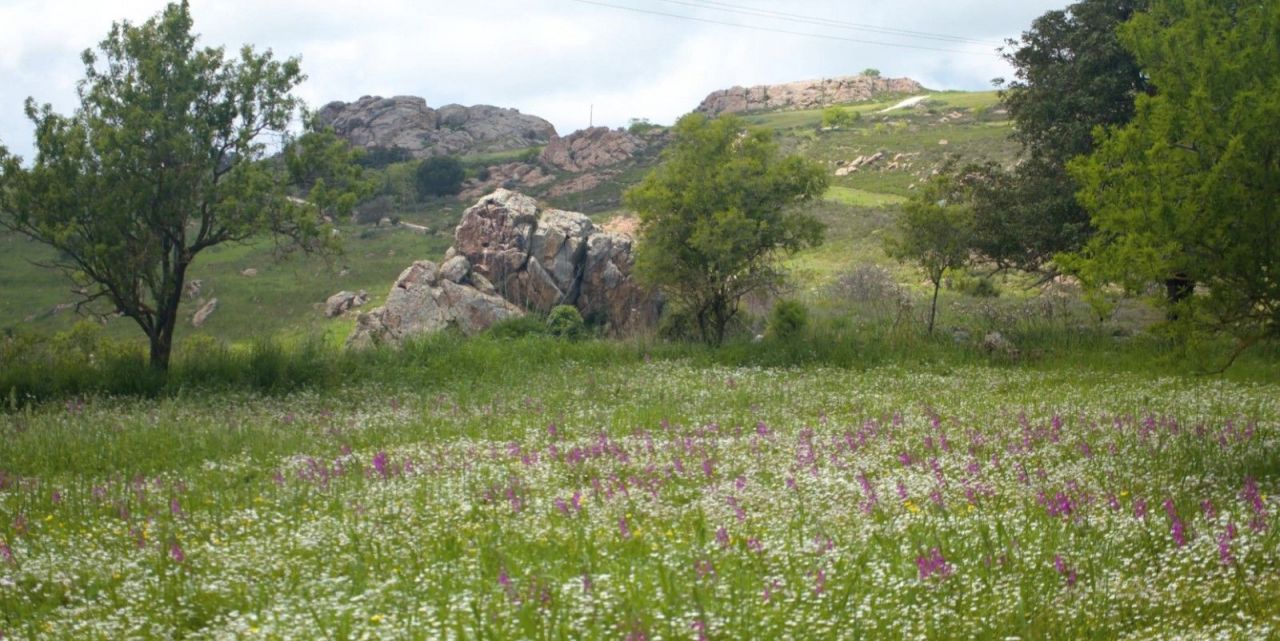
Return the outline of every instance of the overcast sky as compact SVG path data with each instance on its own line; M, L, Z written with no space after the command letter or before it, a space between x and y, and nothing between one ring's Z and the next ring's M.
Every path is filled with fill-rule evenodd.
M871 66L887 76L908 76L933 89L988 89L992 78L1012 75L993 49L1006 38L1018 36L1037 15L1068 5L1068 0L423 0L345 2L338 0L191 0L192 13L201 44L235 49L244 44L300 57L308 79L297 92L315 109L332 100L352 101L364 95L419 95L435 108L448 103L497 105L548 118L562 135L589 124L620 126L635 117L668 125L714 89L855 74ZM78 53L99 43L115 20L143 21L163 9L160 1L0 0L0 142L25 157L31 154L32 126L22 113L27 95L66 114L75 109L75 83L84 76Z

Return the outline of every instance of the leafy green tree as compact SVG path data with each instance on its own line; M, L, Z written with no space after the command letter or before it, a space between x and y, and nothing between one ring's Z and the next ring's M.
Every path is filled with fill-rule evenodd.
M303 78L296 58L278 62L269 51L259 55L246 46L235 59L227 60L221 48L197 48L188 4L169 4L163 12L140 25L116 23L98 49L83 52L86 76L78 88L80 106L72 116L62 116L28 98L25 110L35 125L36 160L28 167L0 148L0 224L58 250L52 264L74 278L89 301L102 299L138 325L149 338L151 366L167 370L187 270L202 251L224 243L244 241L269 230L289 241L283 246L308 250L332 249L335 241L312 203L288 198L285 163L267 157L266 136L283 136L300 102L289 93ZM286 155L310 153L306 144L286 148Z
M363 150L354 147L336 135L332 128L320 127L316 121L311 120L312 131L295 142L284 155L291 182L305 193L306 199L317 207L320 213L331 221L341 213L350 212L362 201L374 193L378 183L366 175L361 160L364 155Z
M664 152L663 163L625 194L625 203L639 213L641 224L636 269L643 281L659 287L670 299L694 317L701 339L712 346L723 342L727 326L737 315L741 298L751 292L774 286L780 282L779 256L821 243L823 225L799 208L803 203L824 193L828 183L822 166L797 156L782 156L771 132L747 128L743 121L732 116L711 120L699 113L682 117L674 128L674 141Z
M461 186L466 177L465 168L457 158L450 156L435 156L423 160L418 166L416 172L416 183L419 195L424 198L458 194L461 190Z
M922 269L933 288L926 330L932 335L935 324L938 295L946 271L961 268L969 264L973 232L973 210L967 184L958 178L959 172L950 170L933 177L902 207L895 234L886 238L886 249L891 256L901 261L914 263Z
M1098 151L1072 164L1072 176L1081 183L1081 198L1099 232L1081 253L1067 261L1090 284L1121 283L1137 290L1153 282L1182 283L1186 290L1167 299L1191 325L1232 332L1243 347L1268 337L1280 337L1280 127L1280 2L1239 3L1216 0L1168 0L1154 3L1150 12L1136 16L1122 31L1122 37L1160 92L1137 97L1135 117L1129 124L1101 131ZM1201 295L1190 295L1195 284L1206 285Z
M1015 68L1015 79L1002 88L1001 98L1016 126L1014 136L1023 146L1024 160L1005 177L998 168L988 167L988 181L1001 183L1000 191L974 192L974 249L1001 267L1035 271L1045 271L1056 254L1081 248L1093 232L1087 213L1074 198L1078 187L1065 170L1069 159L1092 151L1094 127L1125 124L1133 117L1134 97L1151 89L1132 54L1119 41L1116 28L1148 4L1148 0L1081 0L1062 10L1049 11L1037 19L1018 41L1011 41L1003 57Z
M861 113L837 106L832 106L824 109L822 115L822 127L840 127L852 125L861 119Z

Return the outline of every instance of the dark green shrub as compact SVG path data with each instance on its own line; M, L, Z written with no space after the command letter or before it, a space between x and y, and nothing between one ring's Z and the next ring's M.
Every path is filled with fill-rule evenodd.
M450 156L436 156L424 160L419 165L416 171L416 184L419 195L424 198L451 195L459 193L466 174L464 167L458 159Z
M571 340L576 340L587 337L588 332L583 319L578 309L571 305L558 305L552 309L547 319L547 329L550 334L559 338Z
M700 336L696 319L692 313L686 309L670 303L664 310L658 324L657 333L660 338L671 341L681 342L699 340Z
M781 300L776 303L770 315L766 332L771 338L788 339L798 336L803 333L808 324L808 310L801 302L789 300Z

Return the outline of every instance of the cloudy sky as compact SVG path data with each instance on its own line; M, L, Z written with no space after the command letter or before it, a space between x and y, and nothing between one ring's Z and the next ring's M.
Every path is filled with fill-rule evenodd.
M620 126L635 117L666 124L695 107L707 93L720 88L855 74L871 66L887 76L909 76L935 89L987 89L992 78L1012 75L994 50L1005 38L1018 36L1038 14L1067 5L1069 0L385 0L358 2L335 0L191 0L195 27L204 45L226 45L230 51L244 44L300 57L308 79L297 91L313 107L367 95L420 95L435 107L450 103L498 105L545 117L564 135L589 124ZM99 43L115 20L143 21L163 8L157 0L0 0L0 142L21 155L30 156L32 127L22 112L27 95L67 113L75 109L75 83L84 75L78 53Z

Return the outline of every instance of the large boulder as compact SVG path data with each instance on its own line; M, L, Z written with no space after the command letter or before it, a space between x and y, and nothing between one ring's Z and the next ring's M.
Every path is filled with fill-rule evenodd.
M402 272L390 290L384 306L358 316L355 330L347 339L348 346L361 347L378 344L398 344L408 337L435 332L453 326L468 336L478 334L496 322L524 314L522 310L499 296L482 291L476 284L483 286L488 282L473 282L470 266L460 255L445 263L446 270L429 261L418 261Z
M368 294L363 290L356 292L343 290L327 298L325 305L325 317L332 318L338 316L350 310L363 305L368 301Z
M661 311L662 301L655 291L642 286L631 277L634 260L634 240L627 234L600 230L584 214L553 209L541 211L532 198L507 190L498 190L467 210L456 229L452 252L467 258L475 271L492 283L506 299L526 308L544 312L560 304L576 305L587 320L602 323L615 335L654 325Z
M623 130L616 130L605 127L594 127L577 131L565 137L553 137L541 152L540 159L545 164L569 172L578 173L590 171L627 161L646 148L646 141Z
M738 113L783 110L816 109L838 104L866 101L885 93L910 94L922 92L924 88L916 81L906 78L884 78L861 75L855 76L795 82L776 85L762 85L750 87L734 87L713 92L705 98L696 110L713 117L725 113Z
M556 133L553 125L544 119L521 113L517 110L484 105L471 106L447 105L437 110L428 107L424 98L409 96L382 97L378 96L364 96L354 103L332 102L324 106L317 115L321 123L333 127L336 133L354 145L368 149L402 149L415 158L424 158L430 156L519 149L546 144Z

